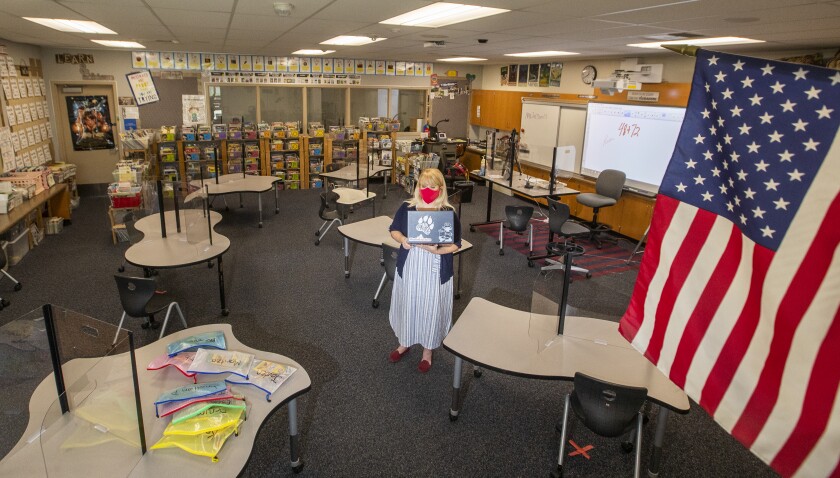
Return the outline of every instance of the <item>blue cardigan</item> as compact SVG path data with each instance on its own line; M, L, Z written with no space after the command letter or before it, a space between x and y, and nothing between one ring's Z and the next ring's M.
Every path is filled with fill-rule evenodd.
M416 210L416 207L409 206L407 202L403 202L395 214L393 221L388 231L398 231L408 238L407 225L407 212L410 210ZM441 255L441 266L440 271L442 285L452 278L454 273L453 258L453 253ZM409 251L400 245L396 266L398 275L403 277L403 268L407 258ZM460 218L455 213L454 236L454 244L461 248L461 229Z

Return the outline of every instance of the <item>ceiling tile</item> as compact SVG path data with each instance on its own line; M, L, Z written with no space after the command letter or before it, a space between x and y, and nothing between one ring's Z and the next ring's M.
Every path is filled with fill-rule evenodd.
M293 1L285 3L292 3L294 7L291 13L291 17L296 18L307 18L318 12L323 8L336 0L303 0L301 1ZM240 14L267 15L276 15L273 9L273 2L262 0L238 0L235 13Z
M47 0L3 0L0 4L0 12L3 12L22 17L55 18L85 20L84 16L73 11L53 1ZM40 28L46 28L48 27L37 26Z
M101 5L86 3L69 2L64 4L69 8L83 15L89 19L97 22L119 33L122 33L110 26L116 23L125 23L129 18L131 23L140 24L160 25L160 22L150 9L143 5L139 6L130 6L115 4Z
M194 0L145 0L152 8L156 9L161 8L190 10L194 11L198 10L208 12L218 12L229 13L233 10L234 0L202 0L198 2Z
M156 9L157 14L165 24L171 27L196 26L201 26L209 28L227 28L230 20L231 14L218 12L210 12L170 9Z
M298 18L285 17L285 18L274 15L250 15L235 13L230 26L231 29L248 30L252 31L252 36L254 31L269 31L276 32L276 36L300 24L302 20Z
M337 0L316 13L313 18L325 20L343 20L376 23L428 5L433 2L420 0L406 0L383 2L360 2L353 0ZM386 27L394 27L389 25Z

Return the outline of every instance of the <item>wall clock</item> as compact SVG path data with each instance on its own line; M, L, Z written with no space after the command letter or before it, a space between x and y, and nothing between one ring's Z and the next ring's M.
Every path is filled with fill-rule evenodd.
M597 76L597 72L596 68L592 65L587 65L582 69L581 74L581 79L585 84L590 85L594 82Z

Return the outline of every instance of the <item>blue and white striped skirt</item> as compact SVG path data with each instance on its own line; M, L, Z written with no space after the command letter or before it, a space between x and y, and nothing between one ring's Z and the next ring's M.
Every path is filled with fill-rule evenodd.
M425 349L434 349L439 347L451 327L453 302L453 281L451 277L444 285L440 283L441 256L416 247L410 249L403 269L403 276L395 274L389 317L390 323L400 344L407 347L420 343Z

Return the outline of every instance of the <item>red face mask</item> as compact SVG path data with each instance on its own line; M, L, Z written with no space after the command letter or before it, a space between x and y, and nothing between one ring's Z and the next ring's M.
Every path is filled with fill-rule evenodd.
M426 204L430 204L435 201L438 197L440 193L439 188L438 190L430 188L420 188L420 195L422 199Z

